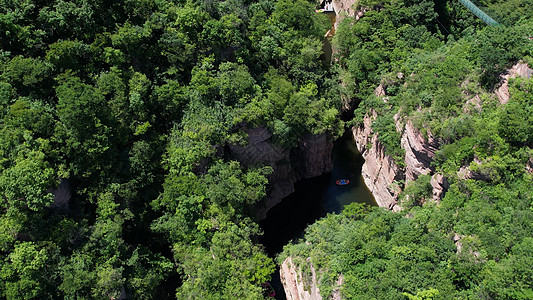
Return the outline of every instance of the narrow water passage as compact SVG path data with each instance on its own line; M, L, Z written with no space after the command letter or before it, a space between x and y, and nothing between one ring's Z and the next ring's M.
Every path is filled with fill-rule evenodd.
M332 155L334 166L332 172L321 176L300 181L295 186L295 192L284 199L267 213L267 218L261 221L260 225L264 232L261 241L270 257L274 257L282 251L283 247L291 241L303 237L306 227L329 213L339 213L345 205L355 202L366 203L373 206L377 205L372 195L366 186L361 175L361 170L364 160L357 150L350 131L335 142ZM279 274L275 274L272 284L277 294L276 299L285 299L283 289L279 280ZM342 178L351 180L347 186L337 186L335 181Z

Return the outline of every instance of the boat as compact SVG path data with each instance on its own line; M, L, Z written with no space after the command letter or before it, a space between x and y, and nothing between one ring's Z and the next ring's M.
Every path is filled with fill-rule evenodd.
M318 9L314 11L317 13L321 13L325 12L325 9Z
M345 179L340 179L335 182L335 183L340 186L344 185L348 185L350 181L351 180Z

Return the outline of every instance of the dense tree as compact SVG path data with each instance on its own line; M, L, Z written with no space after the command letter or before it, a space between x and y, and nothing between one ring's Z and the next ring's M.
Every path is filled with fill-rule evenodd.
M374 128L387 150L397 158L403 155L393 116L398 113L423 131L430 130L443 144L435 158L435 169L450 178L451 188L440 206L414 207L407 211L412 217L353 207L308 229L312 247L298 246L320 260L317 266L328 268L323 288L341 272L349 284L344 293L353 297L398 298L462 297L527 298L531 295L530 255L531 217L531 175L523 170L532 158L531 79L510 82L510 102L499 107L490 95L500 72L519 59L531 61L529 0L482 2L509 26L487 29L455 1L359 1L356 8L366 11L357 23L350 17L340 24L333 42L337 51L333 69L324 57L324 33L332 27L327 15L314 13L315 1L252 1L88 0L0 1L0 297L11 299L46 299L67 298L94 299L126 297L138 299L256 299L264 297L262 284L269 280L275 265L257 242L261 231L253 219L253 206L265 196L271 167L244 165L231 159L227 145L247 142L242 130L262 126L273 134L272 141L287 149L296 145L302 135L326 133L337 137L344 129L338 115L344 100L360 102L354 124L371 108L379 114ZM429 198L428 176L417 179L405 192L418 203ZM464 108L464 102L479 94L483 109L475 113ZM386 103L370 95L380 82L389 97ZM483 180L461 180L456 171L465 167ZM448 236L460 236L464 251L458 251Z

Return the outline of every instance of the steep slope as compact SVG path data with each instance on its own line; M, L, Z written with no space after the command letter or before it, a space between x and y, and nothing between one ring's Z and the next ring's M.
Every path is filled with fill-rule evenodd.
M362 175L382 209L371 210L355 205L348 206L341 215L332 215L310 226L303 241L287 247L277 261L291 261L294 265L288 274L302 272L303 287L307 284L326 298L338 294L336 282L341 281L340 295L349 299L450 299L454 298L529 299L533 294L531 266L533 245L532 207L533 203L531 162L533 155L533 120L529 115L533 110L531 67L532 15L526 13L522 22L506 27L485 27L471 16L465 15L462 7L448 3L447 14L464 18L446 22L457 36L443 43L437 15L431 13L432 2L405 2L405 6L385 0L358 20L350 17L340 24L335 38L345 97L358 104L352 129L358 147L366 159ZM520 11L525 1L508 3ZM361 1L360 6L375 5L374 1ZM489 6L498 7L499 1L490 1Z

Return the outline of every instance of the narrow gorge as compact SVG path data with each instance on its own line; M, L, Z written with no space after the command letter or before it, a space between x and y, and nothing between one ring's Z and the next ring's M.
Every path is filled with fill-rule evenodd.
M402 120L399 113L395 115L395 128L401 135L401 146L405 153L403 160L397 163L393 157L387 153L376 132L372 131L372 125L378 114L372 110L365 114L362 124L353 126L351 130L353 141L364 159L361 170L361 175L366 186L372 194L378 206L396 212L402 210L399 200L406 185L415 181L421 175L431 175L430 181L431 193L421 204L430 201L438 203L443 199L449 187L448 179L443 175L436 172L433 163L436 153L442 145L433 136L429 131L425 135L416 129L412 122ZM288 299L323 299L319 288L320 280L319 271L313 265L311 258L289 256L283 262L280 268L281 279ZM508 82L512 78L532 79L533 70L526 64L520 61L502 75L499 87L490 97L498 100L500 104L505 104L509 98ZM474 171L468 166L464 166L456 174L457 178L490 181L490 177L479 171ZM343 282L343 278L341 274L333 286L333 292L329 295L329 299L342 299L339 292ZM464 110L471 109L473 104L479 111L482 106L478 95L471 95L469 100L465 104ZM379 85L375 92L375 96L386 103L386 89ZM524 167L529 173L533 173L530 158ZM476 170L486 162L475 160L473 165ZM454 236L454 240L457 245L459 252L462 246L459 241L462 237ZM300 260L299 264L293 263L294 259ZM303 265L308 271L301 271Z
M424 205L430 202L439 205L450 187L450 176L452 181L471 179L485 181L493 181L484 165L490 164L490 159L482 161L475 157L471 165L463 164L457 172L452 174L445 174L436 167L435 159L437 154L450 141L432 133L429 125L419 123L400 109L392 111L395 129L399 137L398 143L402 152L401 156L391 154L380 140L379 133L372 128L378 118L378 114L382 113L371 108L364 113L362 120L351 127L350 132L358 151L364 160L361 171L362 178L379 207L399 213L403 208L402 203L412 208L412 198L417 196L409 193L413 190L408 188L416 185L420 176L427 178L426 189L427 194L416 200L415 205ZM283 261L280 268L280 274L287 299L341 299L341 290L344 280L343 274L337 274L335 282L328 278L328 290L326 295L321 295L320 291L321 271L314 266L312 258L288 256ZM501 106L509 102L509 82L516 79L531 80L532 70L525 61L520 61L497 75L498 79L493 90L489 93L479 90L472 92L468 80L461 83L461 91L464 104L460 105L464 114L472 114L481 113L484 106L490 106L496 99ZM406 78L400 71L393 80L384 77L380 84L376 87L372 96L377 101L382 103L378 106L391 110L397 108L389 103L388 86L390 85L396 95L398 86L408 88L414 73ZM344 17L351 17L352 26L372 7L360 7L356 1L331 1L337 16L334 26L335 30ZM348 113L357 108L354 100L343 100L344 108ZM462 247L461 238L456 235L452 238L459 254ZM524 168L531 174L531 153ZM422 108L418 106L418 111L422 113ZM333 48L333 53L339 52Z
M500 299L533 299L533 0L110 0L0 0L0 299L222 299L383 299L406 300Z

